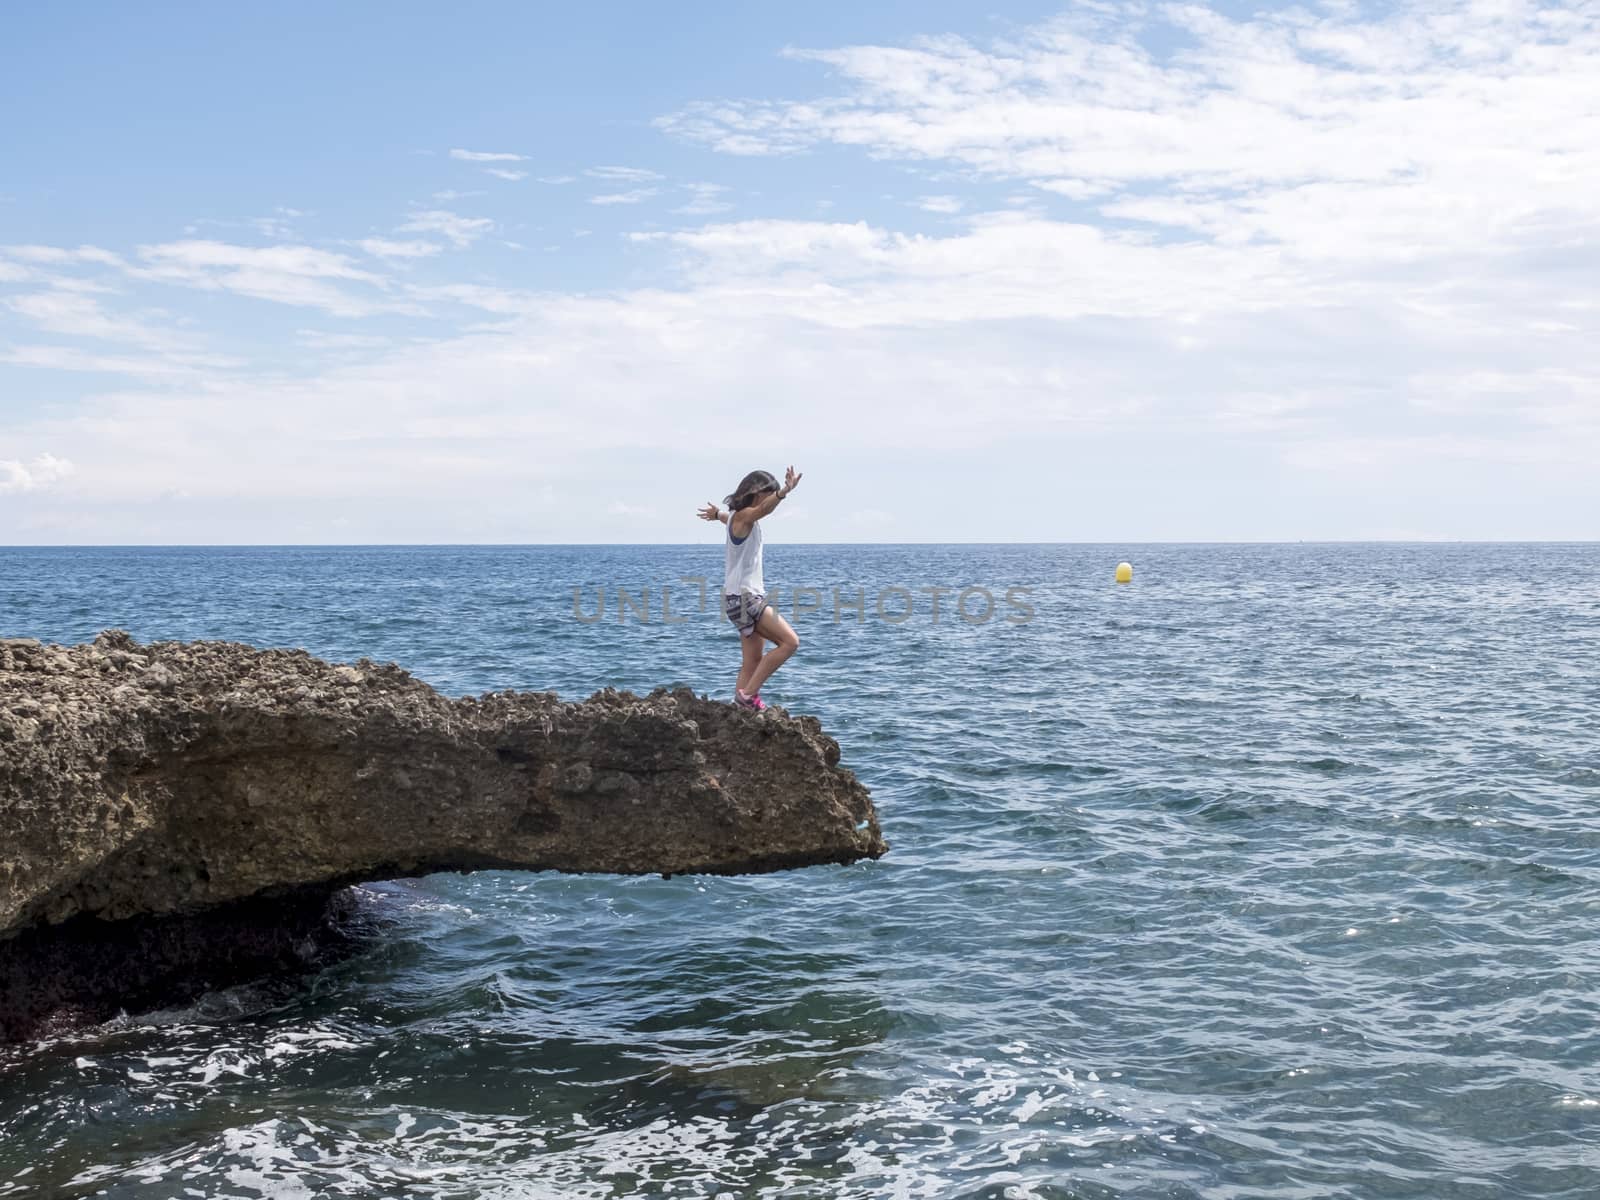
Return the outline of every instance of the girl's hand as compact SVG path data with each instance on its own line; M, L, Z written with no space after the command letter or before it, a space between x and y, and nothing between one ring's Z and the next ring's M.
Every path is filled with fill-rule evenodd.
M703 519L710 521L718 521L720 518L720 509L715 503L709 502L698 511L698 515Z
M785 493L790 492L795 488L802 477L801 473L797 473L791 464L786 470L785 483L784 487Z

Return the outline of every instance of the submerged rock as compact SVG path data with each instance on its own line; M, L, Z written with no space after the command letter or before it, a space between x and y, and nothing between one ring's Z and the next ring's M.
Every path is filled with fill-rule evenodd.
M551 693L505 691L451 700L393 664L332 665L299 650L264 650L229 642L139 644L122 631L107 631L90 644L67 647L0 639L0 1007L6 1003L6 963L87 937L98 946L155 937L162 917L178 917L225 943L228 920L197 921L198 914L293 898L308 923L344 884L442 871L499 868L635 874L746 873L878 857L886 851L867 790L839 762L839 748L813 717L749 712L675 688L641 696L610 690L567 704Z

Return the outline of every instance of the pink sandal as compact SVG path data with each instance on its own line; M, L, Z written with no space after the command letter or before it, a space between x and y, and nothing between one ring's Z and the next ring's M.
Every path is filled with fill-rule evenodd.
M766 706L759 695L759 691L748 696L736 687L735 692L735 704L740 707L757 711L763 710Z

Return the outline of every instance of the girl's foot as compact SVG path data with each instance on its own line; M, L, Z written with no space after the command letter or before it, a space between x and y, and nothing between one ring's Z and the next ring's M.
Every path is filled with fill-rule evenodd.
M758 711L766 707L758 693L748 695L736 686L735 693L735 704L740 707Z

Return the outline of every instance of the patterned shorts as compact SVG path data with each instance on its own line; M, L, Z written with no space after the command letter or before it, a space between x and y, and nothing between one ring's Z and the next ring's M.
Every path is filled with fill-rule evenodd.
M724 594L725 613L729 620L734 623L742 638L755 634L757 621L767 605L766 597L762 594L745 593L741 594Z

